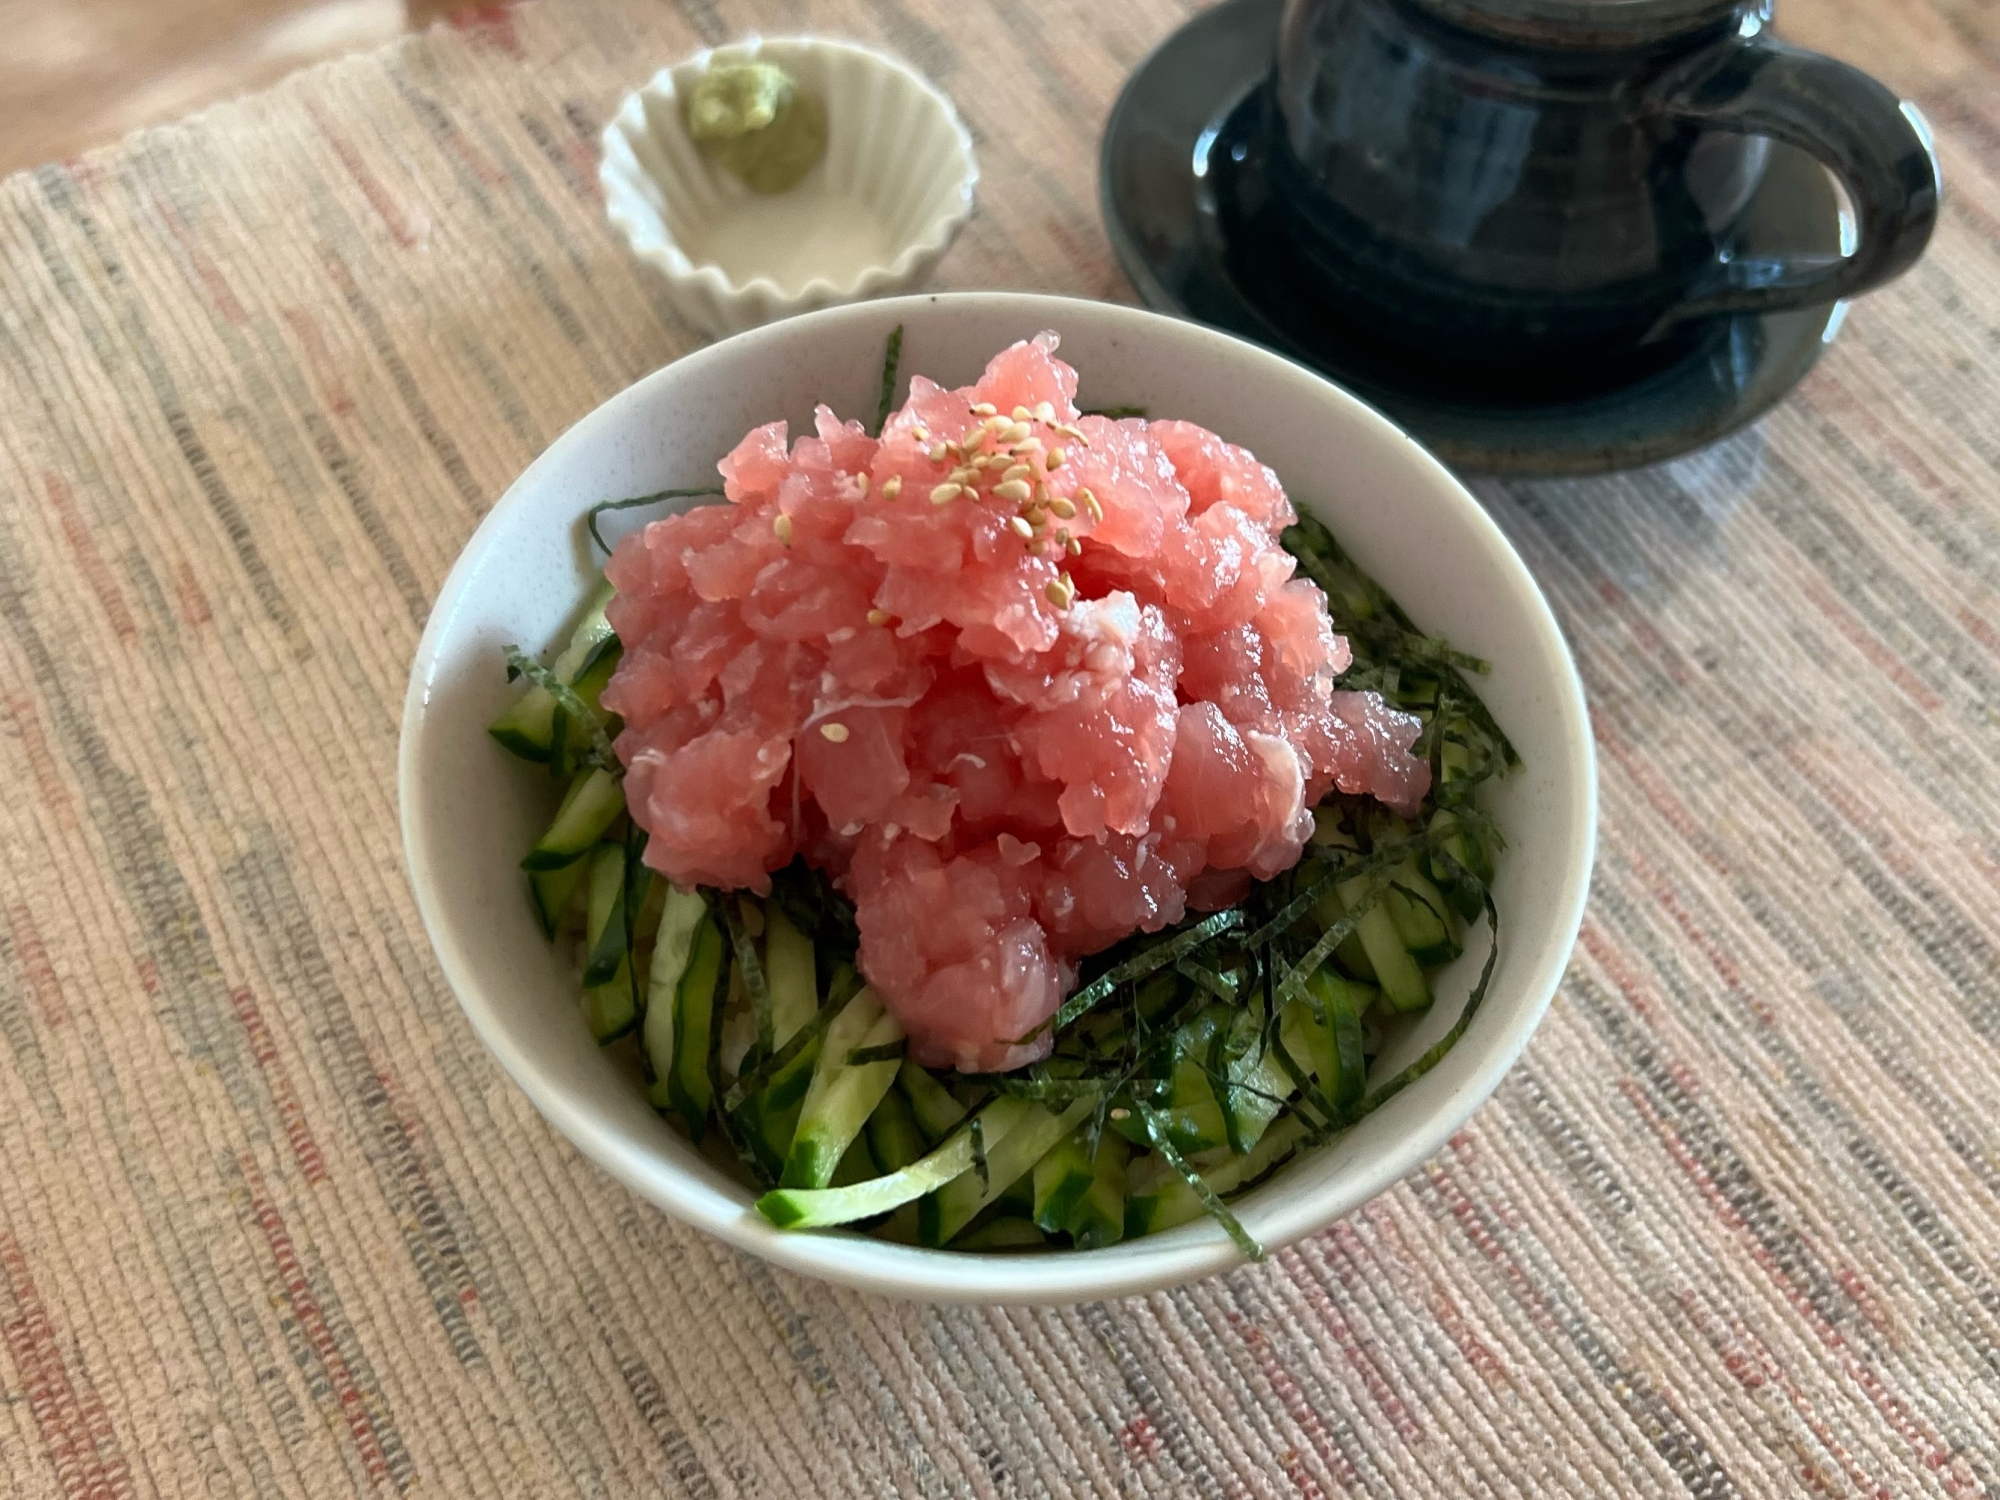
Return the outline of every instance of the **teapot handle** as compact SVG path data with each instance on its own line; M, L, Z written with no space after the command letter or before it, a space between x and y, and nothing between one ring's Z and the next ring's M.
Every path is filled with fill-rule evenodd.
M1838 257L1744 257L1717 261L1705 278L1651 330L1649 340L1690 319L1737 313L1759 314L1843 300L1879 286L1906 270L1923 253L1935 224L1942 187L1930 129L1919 111L1868 74L1840 61L1759 35L1662 78L1650 93L1659 112L1709 130L1768 137L1810 152L1840 180L1854 209L1857 230L1851 252Z

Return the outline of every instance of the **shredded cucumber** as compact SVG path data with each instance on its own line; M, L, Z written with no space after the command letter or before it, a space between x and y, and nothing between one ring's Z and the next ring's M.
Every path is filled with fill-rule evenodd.
M779 1188L765 1194L756 1205L767 1219L782 1228L826 1227L868 1219L910 1203L974 1169L976 1150L975 1133L969 1121L930 1153L907 1168L852 1187L816 1189ZM1022 1100L1002 1097L991 1102L979 1113L980 1135L996 1140L1003 1139L1033 1107Z
M826 1187L842 1155L863 1129L869 1116L894 1083L899 1063L893 1060L856 1065L849 1060L853 1053L899 1041L903 1032L873 990L863 989L828 1029L784 1167L781 1186L797 1188Z
M945 1245L984 1208L1031 1171L1040 1157L1060 1142L1095 1106L1094 1098L1080 1099L1058 1116L1040 1105L1031 1105L1017 1123L997 1142L986 1144L983 1173L977 1163L919 1204L919 1231L924 1244Z

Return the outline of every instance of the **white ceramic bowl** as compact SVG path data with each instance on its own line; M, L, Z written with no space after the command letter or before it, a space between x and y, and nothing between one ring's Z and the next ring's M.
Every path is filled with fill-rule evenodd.
M609 218L637 257L661 271L677 309L702 330L719 336L820 307L911 290L928 276L970 215L978 174L969 133L948 98L920 75L894 59L855 44L815 38L753 39L699 54L661 72L626 100L604 132L600 177ZM826 157L796 187L772 196L753 192L701 152L686 132L681 103L712 62L755 59L773 61L828 106Z
M906 298L827 311L739 336L681 359L615 396L556 441L493 507L451 572L420 644L406 701L398 768L405 849L415 895L444 972L479 1034L540 1110L591 1159L646 1200L736 1246L798 1271L870 1290L938 1300L1051 1303L1153 1290L1227 1268L1239 1255L1209 1220L1092 1252L984 1255L903 1247L849 1232L778 1232L752 1210L752 1195L700 1157L593 1043L580 1019L570 962L541 938L517 862L553 811L550 784L491 743L483 728L511 698L501 648L545 645L556 635L595 571L578 517L594 501L714 481L713 463L752 426L782 415L799 431L820 399L844 414L873 414L885 334L905 325L903 371L964 384L1005 344L1051 327L1082 376L1085 404L1144 404L1155 414L1193 419L1253 449L1425 627L1494 663L1481 691L1525 761L1492 800L1509 843L1494 882L1504 941L1486 1003L1457 1047L1433 1071L1324 1150L1291 1165L1235 1205L1243 1224L1269 1249L1285 1245L1347 1214L1438 1150L1497 1084L1544 1013L1574 943L1588 884L1595 836L1595 760L1581 688L1557 624L1522 561L1480 505L1422 448L1362 402L1285 359L1208 328L1129 308L1033 295L975 293ZM1439 1004L1376 1074L1417 1052L1454 1019L1482 956L1478 945L1438 982Z

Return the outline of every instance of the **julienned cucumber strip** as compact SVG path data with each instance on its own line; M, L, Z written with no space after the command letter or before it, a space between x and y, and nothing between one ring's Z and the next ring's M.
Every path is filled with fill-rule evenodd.
M708 1058L723 991L724 938L712 912L705 912L695 927L686 966L676 986L672 1006L672 1065L666 1076L669 1104L679 1113L695 1143L702 1141L714 1095Z
M1035 1163L1092 1112L1096 1105L1094 1097L1077 1100L1058 1116L1041 1105L1029 1104L1027 1114L997 1142L986 1142L984 1181L976 1170L966 1171L919 1204L920 1238L925 1245L940 1246L950 1242L979 1212L1032 1170Z
M780 1186L817 1189L827 1186L843 1154L862 1130L869 1115L894 1082L899 1064L894 1060L856 1065L848 1062L852 1052L897 1041L904 1033L873 991L865 988L829 1026L786 1161Z
M956 1178L970 1173L974 1163L974 1136L969 1124L960 1127L938 1147L906 1169L851 1187L836 1189L776 1189L760 1198L756 1207L774 1224L782 1228L826 1227L874 1217L920 1198ZM1034 1106L1025 1101L1002 1097L987 1103L978 1116L987 1142L1003 1138Z
M538 870L529 873L530 889L544 935L552 940L557 936L587 873L588 861L577 860L555 870Z
M918 1126L931 1141L941 1140L962 1121L966 1113L964 1107L926 1070L912 1060L905 1059L898 1074L898 1083L911 1105Z
M657 1110L673 1107L668 1083L673 1069L676 1004L680 982L687 971L697 929L710 908L703 894L670 888L662 911L649 970L646 1013L642 1040L651 1075L647 1099Z
M645 903L653 872L640 865L635 869L631 853L623 843L601 843L589 862L586 931L586 965L583 983L590 985L606 982L629 955L629 921Z
M810 1021L819 1004L815 957L812 943L789 919L776 902L767 902L763 910L765 925L764 971L770 997L774 1047L783 1045Z
M1152 1233L1192 1220L1213 1209L1162 1152L1148 1159L1129 1173L1124 1232L1126 1238ZM1270 1127L1251 1153L1231 1158L1198 1174L1207 1191L1219 1200L1258 1178L1303 1144L1307 1129L1297 1115L1288 1115ZM1249 1241L1256 1253L1246 1250L1251 1259L1261 1258L1261 1248Z
M884 1172L901 1171L926 1154L927 1147L906 1097L898 1089L892 1088L886 1092L869 1117L865 1134L872 1156Z
M489 733L506 748L525 759L546 763L551 757L557 702L555 696L542 686L532 686L489 726ZM576 685L584 674L599 665L603 647L614 638L605 613L614 591L608 581L601 577L586 600L580 621L549 670L562 683ZM596 693L584 695L595 708ZM596 683L596 690L601 692L602 682ZM608 680L609 668L601 675Z
M549 830L522 861L522 868L530 871L559 869L587 855L626 808L621 782L613 773L600 767L592 770L567 796Z
M1092 1249L1115 1243L1123 1237L1128 1163L1131 1152L1128 1144L1120 1137L1105 1132L1100 1138L1091 1185L1074 1207L1065 1228L1078 1249Z
M1403 943L1385 902L1380 900L1360 911L1355 928L1384 997L1397 1011L1407 1013L1428 1009L1433 999L1426 976ZM1365 888L1358 882L1344 882L1340 888L1342 900L1353 909L1366 899Z
M1228 1136L1224 1113L1210 1082L1216 1038L1233 1018L1229 1008L1215 1003L1204 1008L1174 1034L1174 1058L1164 1094L1156 1097L1157 1113L1179 1148L1190 1153L1206 1152L1225 1144ZM1114 1126L1140 1146L1146 1144L1145 1125L1134 1115L1129 1115Z
M1419 964L1429 968L1456 959L1462 950L1451 921L1451 910L1438 888L1421 872L1414 857L1397 869L1394 885L1385 898L1403 944Z
M1324 895L1314 908L1314 918L1329 930L1342 922L1351 926L1367 959L1368 968L1389 1004L1400 1013L1427 1009L1433 998L1422 970L1408 952L1381 897L1386 889L1386 879L1379 875L1373 879L1358 878L1341 881L1335 890Z
M1014 1214L992 1219L960 1237L956 1248L971 1252L1016 1250L1038 1248L1046 1245L1046 1236L1032 1220Z
M601 1044L612 1042L631 1032L637 1024L636 992L628 959L621 954L616 968L602 983L587 986L584 991L584 1005L587 1023L595 1039Z
M586 762L596 736L608 719L599 702L622 657L622 649L613 637L603 643L571 686L576 698L588 712L588 719L580 723L572 719L567 710L558 708L552 724L548 762L552 774L559 777L572 774Z
M1080 1131L1074 1131L1041 1157L1033 1167L1034 1221L1044 1231L1053 1233L1066 1230L1073 1214L1095 1180L1095 1157ZM1100 1149L1109 1142L1120 1138L1108 1135L1099 1140Z
M1360 1101L1367 1085L1362 1018L1376 997L1376 990L1342 978L1324 967L1308 981L1307 995L1316 1012L1315 1020L1323 1038L1322 1050L1315 1054L1315 1071L1324 1096L1338 1111L1344 1111Z
M1302 999L1288 1003L1280 1013L1280 1027L1277 1040L1282 1046L1254 1045L1245 1051L1230 1068L1228 1085L1220 1089L1231 1149L1240 1154L1251 1151L1303 1080L1295 1079L1282 1060L1286 1055L1317 1072L1317 1061L1323 1056L1310 1005Z

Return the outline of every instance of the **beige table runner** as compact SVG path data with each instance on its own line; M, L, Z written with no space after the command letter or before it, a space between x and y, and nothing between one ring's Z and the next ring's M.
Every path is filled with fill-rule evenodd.
M528 1494L585 1495L1967 1495L2000 1491L2000 133L1995 76L1928 99L1954 190L1932 255L1894 290L1863 302L1807 387L1758 429L1700 456L1619 480L1481 488L1552 597L1582 662L1602 749L1604 826L1598 883L1569 981L1522 1064L1447 1151L1347 1222L1272 1261L1175 1294L1049 1313L901 1306L794 1280L675 1226L585 1165L489 1062L437 977L401 875L392 769L402 686L428 601L485 507L568 422L693 341L599 222L594 138L621 89L653 65L754 26L882 38L950 89L980 136L982 204L940 281L1126 297L1094 214L1094 139L1118 81L1183 13L1161 0L1093 7L868 0L606 1L526 8L300 78L264 97L0 187L0 1138L0 1467L20 1495Z

